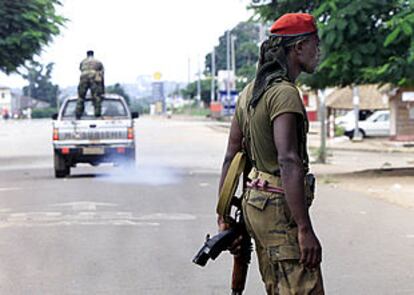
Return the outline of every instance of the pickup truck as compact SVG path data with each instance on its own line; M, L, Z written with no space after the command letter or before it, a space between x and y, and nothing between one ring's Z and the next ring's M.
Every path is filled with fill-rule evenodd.
M75 113L77 97L72 97L65 100L62 105L58 113L52 116L53 124L54 173L56 178L62 178L70 175L71 167L75 167L79 163L88 163L94 166L104 163L111 163L130 166L135 166L135 144L134 119L140 115L136 112L131 113L123 97L113 94L105 94L102 103L102 117L94 117L94 107L91 98L87 97L85 101L85 110L83 115L80 119L76 119Z

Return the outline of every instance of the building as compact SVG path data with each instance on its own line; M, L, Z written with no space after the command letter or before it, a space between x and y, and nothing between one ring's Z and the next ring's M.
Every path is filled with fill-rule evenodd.
M390 121L390 130L391 140L402 141L414 141L414 88L401 88L394 91L393 95L390 95L390 111L391 116Z

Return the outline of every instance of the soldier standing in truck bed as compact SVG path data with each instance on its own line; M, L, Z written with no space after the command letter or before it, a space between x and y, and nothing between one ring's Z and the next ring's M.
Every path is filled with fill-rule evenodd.
M81 73L80 80L78 87L78 99L76 109L76 118L80 119L84 111L84 104L87 91L90 89L91 93L92 99L94 106L95 117L101 116L101 105L105 89L104 84L104 68L102 63L98 60L94 58L94 52L90 49L87 53L87 57L82 61L80 65L80 69Z

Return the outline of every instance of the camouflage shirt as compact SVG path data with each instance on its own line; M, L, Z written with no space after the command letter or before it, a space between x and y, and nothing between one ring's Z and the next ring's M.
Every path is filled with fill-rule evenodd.
M81 77L83 77L94 78L99 81L99 79L103 80L104 70L103 64L98 60L92 57L86 57L80 64Z

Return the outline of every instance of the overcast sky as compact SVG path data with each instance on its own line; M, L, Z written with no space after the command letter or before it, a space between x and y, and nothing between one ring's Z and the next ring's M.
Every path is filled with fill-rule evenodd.
M157 71L162 73L164 79L169 80L188 81L188 59L191 58L191 71L194 76L197 69L198 58L202 67L204 57L218 41L220 35L240 22L248 19L252 13L246 10L248 0L116 0L63 0L63 6L60 10L63 15L70 20L63 31L41 55L41 61L45 63L54 62L53 81L63 87L77 84L79 77L79 62L84 58L86 50L93 49L96 57L104 63L107 86L116 82L125 83L134 83L138 75L151 75ZM1 73L0 78L0 84L15 87L20 87L26 84L17 74L8 77Z

